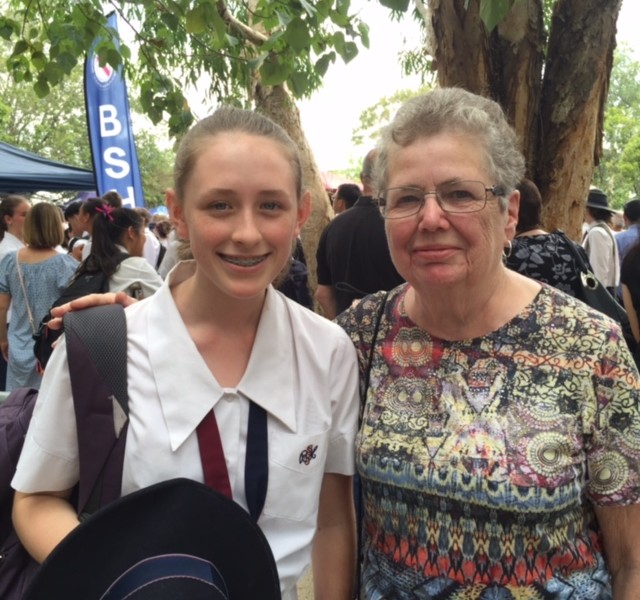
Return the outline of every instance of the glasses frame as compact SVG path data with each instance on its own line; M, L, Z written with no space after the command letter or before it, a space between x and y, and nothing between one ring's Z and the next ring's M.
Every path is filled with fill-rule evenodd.
M397 186L385 189L378 200L378 204L382 215L385 220L393 220L407 218L418 215L425 206L427 196L434 196L441 210L447 214L471 214L483 210L486 206L489 194L498 198L504 196L504 189L496 183L488 188L484 182L474 180L460 180L462 181L451 182L458 184L473 183L482 185L485 193L483 204L472 210L449 210L444 207L440 198L437 190L424 190L420 188L411 186ZM422 195L422 200L415 211L401 216L388 216L386 212L386 197L388 191L400 189L414 190Z

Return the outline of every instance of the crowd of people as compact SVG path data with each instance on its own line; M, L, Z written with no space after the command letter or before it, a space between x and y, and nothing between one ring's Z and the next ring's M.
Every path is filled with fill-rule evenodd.
M180 476L205 482L201 444L206 426L220 439L226 470L225 491L256 518L275 558L283 600L295 600L297 583L311 563L316 599L512 599L637 600L640 587L640 393L637 367L617 323L575 298L579 275L576 255L588 263L605 287L625 304L635 337L639 342L640 199L624 205L626 229L615 235L607 224L613 212L603 191L593 189L585 200L585 234L581 245L542 226L540 190L525 175L525 163L514 132L498 103L460 89L443 87L406 101L363 161L361 193L349 208L344 200L356 190L338 190L333 203L339 213L324 230L317 252L319 315L277 291L273 285L289 267L310 207L297 146L279 126L260 114L224 106L195 125L180 143L167 203L177 238L188 243L176 265L143 302L111 295L86 299L83 304L118 302L127 304L129 419L122 477L122 495ZM40 562L80 523L71 502L80 460L64 344L49 361L15 477L14 523L23 545ZM78 212L91 236L83 268L114 268L103 253L143 254L143 224L127 209L86 201ZM268 443L262 476L268 481L257 504L245 472L256 439ZM20 242L18 203L2 225ZM352 478L360 479L354 498Z
M42 373L33 351L34 336L45 314L74 278L101 271L109 277L109 292L123 291L138 299L151 296L163 283L159 270L169 244L175 236L171 219L161 216L152 217L147 210L123 207L120 194L109 192L102 196L73 201L61 208L47 202L32 204L25 196L11 194L0 200L0 222L3 236L0 242L0 348L1 352L0 389L8 391L21 387L39 388ZM148 223L157 226L157 234L151 233Z

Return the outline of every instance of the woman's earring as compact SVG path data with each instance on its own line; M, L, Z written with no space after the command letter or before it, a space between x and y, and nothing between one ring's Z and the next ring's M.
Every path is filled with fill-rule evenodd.
M507 244L503 249L503 258L506 259L510 257L512 253L512 244L511 240L507 240Z

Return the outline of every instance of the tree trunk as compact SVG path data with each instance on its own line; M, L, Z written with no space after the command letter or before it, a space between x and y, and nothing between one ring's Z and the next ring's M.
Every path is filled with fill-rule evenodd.
M491 79L491 67L488 38L479 17L479 0L473 0L466 9L467 0L432 0L429 4L431 9L434 46L434 56L438 77L438 84L442 87L462 87L477 94L492 97L489 83Z
M558 0L554 7L541 104L541 129L540 152L536 167L537 181L545 201L544 210L545 223L548 228L564 228L573 238L578 238L583 218L583 210L595 167L601 154L604 112L615 45L616 24L622 0Z
M301 154L303 175L303 187L311 192L312 198L312 208L310 217L301 235L309 272L309 283L313 294L317 286L316 271L316 250L320 236L330 217L331 209L328 196L325 190L311 150L301 127L299 112L290 94L283 86L267 87L256 84L254 88L254 99L256 103L256 109L269 117L284 128L298 146Z
M526 0L516 2L509 13L492 34L492 61L495 78L492 84L494 96L503 107L521 142L523 152L527 160L527 176L531 179L535 179L533 169L537 161L540 133L538 125L540 100L542 87L542 75L544 44L543 14L541 0Z
M582 221L584 203L601 150L603 116L615 42L615 26L622 0L557 0L554 7L545 65L543 58L543 0L519 0L490 35L479 17L480 0L431 0L425 26L430 29L439 85L458 86L499 101L520 138L527 163L527 174L540 188L544 203L543 218L546 229L562 228L577 239Z

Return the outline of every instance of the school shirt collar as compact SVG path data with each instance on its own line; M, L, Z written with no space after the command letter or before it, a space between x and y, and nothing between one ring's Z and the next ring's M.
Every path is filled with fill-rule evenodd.
M170 288L194 273L195 262L185 261L174 267L159 290L148 299L147 324L148 331L158 331L157 323L165 323L164 331L153 339L147 336L149 357L158 395L168 430L172 449L178 449L193 432L204 417L229 390L221 387L214 378L189 335L171 295ZM245 374L234 391L255 402L293 431L296 431L296 408L293 394L295 357L293 337L286 300L270 286L267 293L254 345ZM186 373L181 370L181 363L185 365Z

